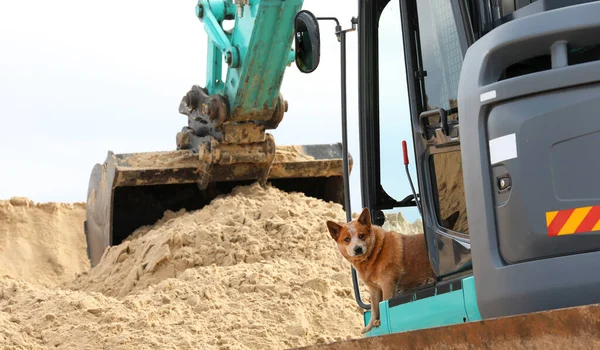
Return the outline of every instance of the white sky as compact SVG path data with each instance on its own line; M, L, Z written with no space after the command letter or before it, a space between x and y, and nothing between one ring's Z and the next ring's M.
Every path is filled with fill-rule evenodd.
M204 85L206 64L206 37L202 24L195 16L195 1L109 0L98 2L67 0L43 1L0 1L0 200L21 195L36 201L85 202L89 177L94 164L103 162L109 150L118 153L175 150L175 135L186 123L186 117L178 113L179 101L193 84ZM321 23L322 54L319 68L311 74L301 74L294 65L287 69L281 92L289 103L289 109L278 129L271 132L279 145L341 142L339 46L334 34L334 24L328 21ZM382 139L382 181L387 191L399 201L411 192L402 161L401 140L408 140L411 165L414 161L410 129L401 34L397 1L392 1L382 16L380 54L385 56L380 63L380 100ZM356 162L351 176L352 209L355 213L361 209L358 137L357 34L349 33L347 47L349 150ZM318 16L337 16L345 28L350 26L350 17L358 15L356 1L328 0L305 0L303 7ZM411 222L419 216L415 208L402 211Z

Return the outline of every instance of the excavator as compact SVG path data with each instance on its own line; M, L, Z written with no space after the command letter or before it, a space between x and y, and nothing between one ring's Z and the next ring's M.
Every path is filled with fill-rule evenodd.
M545 348L549 349L600 348L600 190L596 175L600 169L600 119L593 112L600 104L600 1L578 0L360 0L351 30L343 30L335 17L316 17L298 0L199 0L195 10L209 37L206 86L193 86L182 99L178 110L189 122L176 136L176 151L108 155L105 163L94 166L89 183L85 229L91 266L97 264L108 246L118 244L140 226L155 222L167 210L198 209L237 185L257 182L342 204L350 218L348 178L353 164L348 150L345 123L345 73L342 78L342 143L327 145L277 146L272 135L264 131L277 128L289 106L279 92L285 69L293 63L303 73L315 72L320 62L320 20L334 20L344 54L346 33L356 29L358 42L360 172L362 205L370 210L374 225L385 225L387 211L416 208L420 214L430 262L437 279L430 284L402 293L380 303L380 324L358 339L309 346L304 349L422 348L463 349ZM386 147L406 130L413 150L416 190L410 174L407 142L389 151L397 158L398 169L381 160ZM393 117L407 122L381 126L386 117L385 99L400 99L405 83L409 114ZM382 23L386 9L398 5L398 40L390 40ZM356 302L363 310L363 324L370 322L371 306L362 300L355 270L351 270ZM407 77L386 87L380 83L391 75L380 67L395 68L402 65ZM412 194L398 196L390 190L400 181L409 181ZM382 53L387 46L403 50L403 57ZM233 30L223 30L224 20L235 20ZM402 149L407 178L400 179ZM221 77L222 65L227 64L226 77Z
M312 346L305 349L600 349L600 186L596 183L600 167L600 119L594 112L600 105L600 1L570 0L358 0L359 131L362 207L368 207L376 225L385 225L387 211L416 207L421 215L430 263L437 278L433 283L380 302L380 324L359 339ZM395 189L400 167L387 166L394 158L401 164L401 147L408 181L414 189L408 168L408 144L397 139L405 130L413 149L418 191L407 197ZM403 99L401 85L405 83L409 115L403 116L388 108L391 100ZM371 305L363 303L355 280L355 296L363 311L364 326L370 321ZM405 81L393 80L395 67L404 65ZM404 61L392 51L403 52ZM398 36L388 33L397 26Z

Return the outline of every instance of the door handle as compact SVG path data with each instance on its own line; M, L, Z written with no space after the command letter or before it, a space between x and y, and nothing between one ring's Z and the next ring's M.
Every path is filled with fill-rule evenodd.
M447 116L448 112L443 108L435 109L423 112L419 115L419 124L421 131L422 135L427 139L429 138L427 134L427 126L425 122L428 118L438 115L440 116L440 121L439 125L445 135L449 137L449 131L448 120Z

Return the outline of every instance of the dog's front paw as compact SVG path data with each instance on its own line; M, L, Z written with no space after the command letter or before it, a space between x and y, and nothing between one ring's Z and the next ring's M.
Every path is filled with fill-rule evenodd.
M369 323L366 327L365 326L361 332L361 334L364 334L368 332L372 329L376 327L379 327L381 323L380 320L377 320L373 321L369 322Z

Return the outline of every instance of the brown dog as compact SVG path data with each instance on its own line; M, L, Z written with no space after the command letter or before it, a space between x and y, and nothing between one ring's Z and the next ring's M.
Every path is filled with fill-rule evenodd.
M365 207L358 218L346 224L339 224L332 221L327 221L327 226L331 236L337 243L339 251L354 267L360 278L369 288L372 312L369 324L362 331L362 335L380 324L379 302L390 299L397 292L417 287L433 281L435 277L429 261L423 235L406 235L393 232L389 232L378 226L372 225L369 210Z

